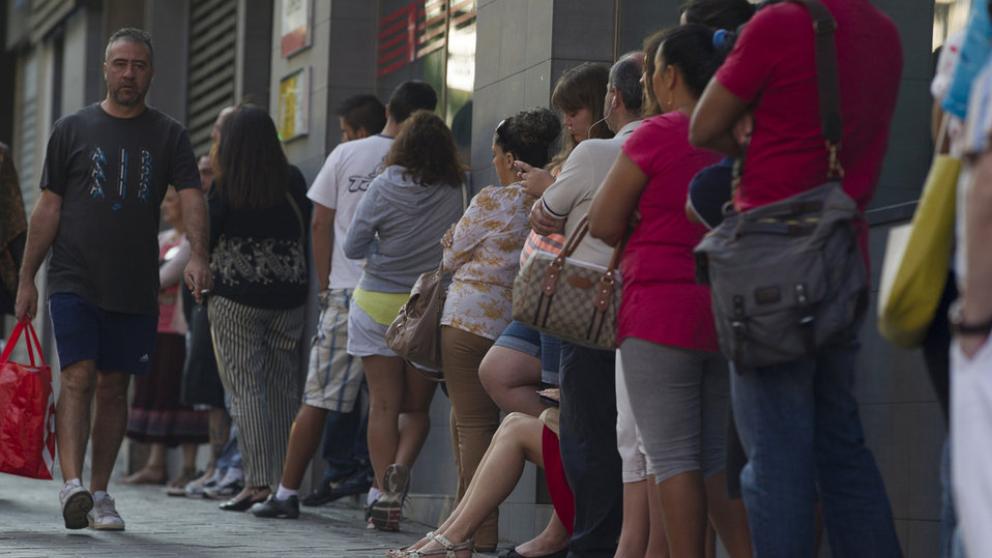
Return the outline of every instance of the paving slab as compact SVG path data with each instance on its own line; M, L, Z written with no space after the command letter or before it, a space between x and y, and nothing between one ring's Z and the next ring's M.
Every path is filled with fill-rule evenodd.
M352 558L383 557L386 549L402 547L418 539L429 527L406 521L400 533L387 533L366 530L364 523L364 512L356 500L348 500L317 508L304 508L299 520L258 519L248 513L219 511L217 501L165 496L163 487L111 485L111 493L127 526L124 532L100 532L88 529L70 531L64 528L58 501L59 482L34 480L0 474L0 556L7 558L124 557L155 558L276 557L314 556Z

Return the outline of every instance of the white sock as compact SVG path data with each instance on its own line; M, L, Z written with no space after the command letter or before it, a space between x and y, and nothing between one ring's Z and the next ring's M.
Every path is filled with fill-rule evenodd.
M109 495L106 491L94 491L93 493L93 497L94 501L100 501L110 496Z
M381 491L373 486L369 491L367 495L367 505L371 505L379 499L381 495Z
M295 490L286 488L280 483L277 490L275 497L278 500L283 501L288 500L292 496L298 496L298 490Z
M81 479L77 478L73 478L75 479L70 479L65 482L65 486L82 487Z

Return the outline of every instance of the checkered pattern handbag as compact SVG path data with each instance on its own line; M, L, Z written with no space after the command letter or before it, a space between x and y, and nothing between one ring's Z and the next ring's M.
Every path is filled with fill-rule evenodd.
M584 217L578 227L570 236L560 254L556 255L541 251L533 252L515 279L513 293L513 319L553 336L569 342L597 349L615 350L616 332L616 318L621 296L621 279L617 266L623 250L623 242L617 245L608 267L576 260L571 255L588 232L588 220Z

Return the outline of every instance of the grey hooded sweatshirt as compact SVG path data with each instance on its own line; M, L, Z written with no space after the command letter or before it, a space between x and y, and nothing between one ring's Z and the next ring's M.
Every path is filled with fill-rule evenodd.
M441 238L454 222L458 221L463 211L463 196L461 188L448 185L422 185L413 181L403 167L393 165L388 167L372 181L358 206L344 243L345 256L352 259L366 258L365 269L358 286L364 290L391 293L409 292L420 274L437 268L442 258Z

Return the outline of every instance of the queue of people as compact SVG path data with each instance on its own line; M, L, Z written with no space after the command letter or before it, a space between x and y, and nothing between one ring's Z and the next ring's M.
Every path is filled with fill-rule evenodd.
M59 494L66 528L125 529L107 488L122 436L153 443L147 464L124 482L165 482L164 448L182 444L185 459L169 493L225 499L220 509L266 518L299 518L300 508L367 492L367 528L399 531L414 467L431 427L428 412L440 382L451 402L451 444L458 475L454 510L413 546L388 551L389 557L465 557L500 546L498 510L530 461L542 468L555 511L542 533L505 551L507 557L712 557L718 539L730 557L815 556L824 527L834 556L902 556L887 494L864 436L852 388L864 306L851 304L842 321L819 319L842 302L835 271L794 265L789 277L760 277L791 254L755 251L746 265L730 268L743 248L713 246L720 235L785 238L794 245L821 233L856 263L840 282L867 297L868 227L857 217L823 233L828 194L857 216L864 212L877 186L901 76L902 56L896 28L869 0L808 0L753 6L745 0L692 0L683 9L681 24L646 36L643 51L624 54L611 66L585 62L561 74L550 104L507 115L492 131L492 163L498 183L472 194L450 130L434 112L439 98L430 85L414 80L399 84L385 105L372 95L354 95L337 110L342 136L311 185L286 159L271 116L248 103L221 112L212 149L199 170L183 127L144 103L155 64L150 36L123 28L107 44L107 98L57 122L48 146L40 200L30 219L16 304L18 317L34 317L39 299L33 277L50 248L50 306L62 370L56 425L64 485ZM977 109L961 119L964 149L973 154L962 271L963 305L950 321L963 343L954 347L954 364L964 372L979 370L986 354L989 268L977 241L988 227L987 124ZM405 360L388 338L422 274L450 276L436 324L441 369L425 369ZM613 340L605 344L519 310L521 271L547 256L543 303L604 312ZM990 507L965 490L987 477L956 446L952 454L964 546L947 544L946 556L992 548L980 526ZM311 264L317 271L320 313L307 364L300 361ZM301 499L302 478L322 439L329 468L313 493ZM554 290L567 265L603 275L599 283L572 274L567 280L587 301ZM93 474L87 489L80 475L94 397ZM951 409L952 425L973 416L982 399L973 393ZM210 441L209 470L195 471L196 445ZM764 341L798 334L800 348L790 352ZM126 396L131 374L138 379L129 419ZM988 72L978 75L974 95L987 95Z

